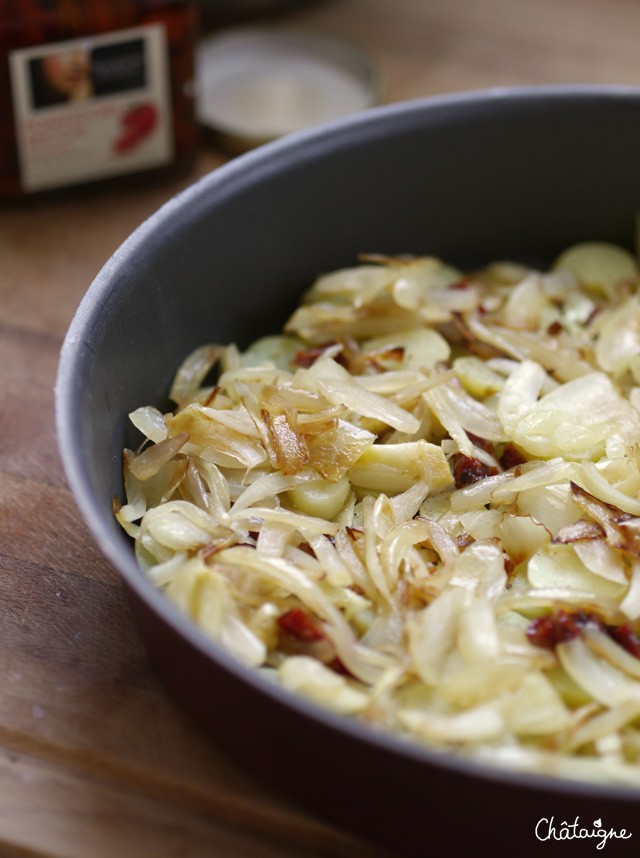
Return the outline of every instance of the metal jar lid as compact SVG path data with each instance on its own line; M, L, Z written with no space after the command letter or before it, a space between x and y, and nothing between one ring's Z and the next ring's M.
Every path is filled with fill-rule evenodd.
M197 115L201 124L216 133L223 143L237 151L248 149L281 136L373 106L379 101L380 87L377 73L369 58L353 46L335 38L300 30L261 28L238 28L204 39L198 48L197 63Z

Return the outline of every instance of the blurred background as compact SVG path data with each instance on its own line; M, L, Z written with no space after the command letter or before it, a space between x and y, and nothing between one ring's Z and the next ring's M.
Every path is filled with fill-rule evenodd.
M257 25L274 27L280 30L303 30L335 36L345 41L345 50L356 49L366 56L377 79L377 89L371 94L375 101L387 103L453 91L499 86L576 83L637 83L638 75L634 63L634 31L638 24L639 10L633 0L569 0L560 4L549 0L481 0L471 3L458 0L249 0L200 0L203 39L211 38L217 31Z
M0 200L143 172L171 173L171 165L190 178L227 158L270 139L379 104L465 89L552 83L636 83L635 38L638 13L634 0L569 0L561 4L546 0L486 0L471 4L458 0L249 0L95 0L91 5L75 0L0 0L0 50L9 60L0 71L0 89L7 115L0 141ZM69 64L66 94L49 88L49 103L36 87L36 70L64 61ZM139 61L148 77L144 85L134 77L109 83L108 76ZM92 76L93 89L83 106L69 96L81 92L83 73ZM119 33L138 34L138 56L133 38L122 43ZM74 47L92 43L85 60ZM169 92L164 92L159 82L169 74ZM64 56L47 56L58 48ZM152 27L163 30L157 39Z

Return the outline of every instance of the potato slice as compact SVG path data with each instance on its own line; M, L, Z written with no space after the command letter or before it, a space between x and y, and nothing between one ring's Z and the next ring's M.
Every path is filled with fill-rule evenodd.
M451 471L441 448L422 439L418 441L394 444L375 444L366 449L349 471L349 476L353 485L367 490L382 491L391 496L407 490L418 481L425 480L432 495L451 487L452 481Z
M288 496L295 508L308 515L316 516L331 521L345 504L351 489L351 484L346 476L334 482L323 480L309 482L289 491Z
M617 245L606 242L582 242L570 247L560 254L553 266L553 270L569 270L586 287L609 297L621 281L638 276L638 261L629 251Z

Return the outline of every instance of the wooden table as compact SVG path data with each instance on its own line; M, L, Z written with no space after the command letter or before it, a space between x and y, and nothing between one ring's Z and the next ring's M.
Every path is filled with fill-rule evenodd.
M141 221L182 186L223 162L223 155L203 144L194 173L181 181L116 191L106 188L27 205L7 204L0 207L0 672L0 854L76 858L202 856L229 858L284 858L290 856L373 858L379 853L269 795L192 726L152 672L131 621L118 576L100 554L81 521L65 482L57 452L53 418L53 387L60 345L73 312L90 282L112 251ZM278 15L277 24L317 29L352 40L370 53L384 75L386 102L435 93L497 85L585 82L640 83L640 60L637 47L640 11L634 0L326 0Z

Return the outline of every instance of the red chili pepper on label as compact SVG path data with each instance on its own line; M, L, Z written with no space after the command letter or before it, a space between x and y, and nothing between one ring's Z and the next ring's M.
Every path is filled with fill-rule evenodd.
M115 141L114 150L118 153L125 153L133 148L153 131L157 123L158 116L156 107L152 103L146 102L130 109L121 117L122 133Z

